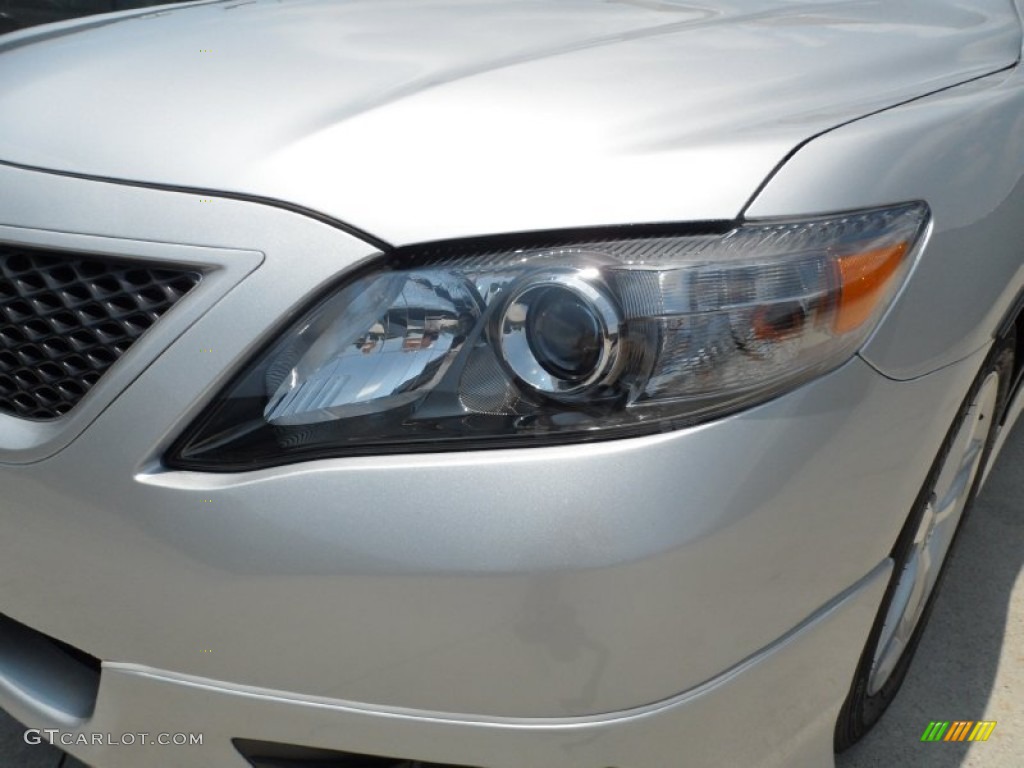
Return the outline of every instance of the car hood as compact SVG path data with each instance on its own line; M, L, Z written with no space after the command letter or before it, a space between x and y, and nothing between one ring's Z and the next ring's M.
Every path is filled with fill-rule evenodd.
M0 38L0 161L98 177L273 198L337 218L395 244L484 233L653 221L730 219L738 215L763 179L800 143L834 125L1014 64L1021 49L1019 24L1010 0L908 0L831 2L692 0L235 0L179 6L42 28Z

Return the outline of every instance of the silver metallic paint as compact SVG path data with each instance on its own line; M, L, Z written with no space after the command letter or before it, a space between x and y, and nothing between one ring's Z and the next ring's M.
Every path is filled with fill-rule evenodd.
M933 216L929 243L899 299L861 354L880 370L893 378L909 379L958 360L986 345L1024 287L1024 99L1024 76L1019 68L925 98L828 132L799 150L767 184L745 212L750 218L783 215L796 211L830 211L861 207L869 202L926 199Z
M332 214L393 242L551 226L735 217L787 152L821 131L773 176L745 213L789 216L921 198L937 212L932 237L907 288L859 360L770 403L700 427L638 439L557 448L330 460L232 476L164 471L159 454L276 326L312 294L377 252L342 229L283 209L221 197L201 206L196 196L0 167L2 233L75 243L159 255L186 245L238 275L264 262L213 304L183 304L174 331L158 329L83 405L91 415L47 435L20 424L37 454L0 421L0 528L0 610L105 659L98 709L85 730L206 729L216 734L202 753L152 752L147 765L242 766L225 739L246 736L500 768L517 766L676 765L684 744L692 765L828 766L832 726L880 598L891 544L1019 282L1020 78L1015 69L829 130L873 111L1012 64L1021 50L1019 26L1007 1L784 3L751 4L501 3L423 3L391 25L402 3L288 4L320 11L321 27L268 3L180 8L58 36L20 34L0 42L0 159L106 176L264 194ZM45 728L48 715L0 683L0 705ZM360 33L348 48L329 46L331 16ZM284 58L306 35L322 43L303 68ZM334 68L359 75L329 104L323 101ZM215 30L224 30L225 59L197 58ZM103 766L136 768L138 753L106 751ZM156 94L196 108L162 118ZM538 47L522 43L540 18L544 22ZM91 84L106 72L109 79L110 97ZM746 740L729 730L737 719L749 725ZM429 31L450 35L434 50Z
M24 219L48 216L55 228L134 237L148 227L155 239L262 248L265 263L195 322L68 447L43 463L0 468L5 524L20 535L0 541L6 613L38 629L71 641L105 660L128 661L212 678L390 706L501 716L552 717L615 711L665 698L700 683L771 642L854 582L885 557L918 486L931 456L919 446L937 445L980 360L967 361L911 383L890 382L859 361L769 404L703 427L633 440L557 448L330 460L231 476L168 472L156 463L163 449L289 309L373 250L343 232L294 214L233 200L201 205L196 197L5 169L0 186L17 183L53 203L45 214L26 202ZM303 629L285 636L260 630L268 622ZM88 223L92 206L123 214ZM160 211L159 222L136 219L135 211Z
M207 733L203 748L89 749L71 747L71 751L109 768L178 768L183 765L241 768L246 765L229 744L232 736L300 742L328 748L352 749L378 755L416 755L428 760L511 768L558 765L573 768L614 765L676 767L682 753L692 768L719 768L725 764L767 768L820 768L831 763L833 724L857 650L862 645L892 564L885 562L774 646L691 692L635 710L593 718L500 720L404 711L385 711L338 701L317 701L284 692L253 689L127 664L111 663L104 667L104 684L94 717L71 730L137 732L159 721L170 731ZM39 713L8 697L4 703L20 718L43 725ZM791 704L778 708L777 690L790 691ZM748 739L735 739L736 723L746 723Z
M695 0L691 3L596 2L592 0L459 0L344 2L259 0L178 7L130 17L83 34L66 35L0 52L0 160L107 177L238 192L289 200L353 224L395 244L484 233L590 225L734 218L764 177L801 141L848 120L1014 64L1021 50L1020 28L1009 0L913 0L817 2Z

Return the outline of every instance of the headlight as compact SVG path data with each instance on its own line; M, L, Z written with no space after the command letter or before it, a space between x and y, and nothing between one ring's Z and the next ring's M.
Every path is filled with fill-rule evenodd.
M587 440L665 430L718 416L769 398L840 365L865 341L903 282L928 215L925 204L915 203L806 220L749 222L720 234L627 236L568 241L550 236L519 247L485 247L462 243L403 250L320 301L244 370L170 452L171 466L212 470L246 469L317 457Z

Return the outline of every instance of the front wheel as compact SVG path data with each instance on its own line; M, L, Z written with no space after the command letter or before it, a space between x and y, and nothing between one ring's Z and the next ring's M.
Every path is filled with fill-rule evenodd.
M894 571L836 726L834 747L838 753L855 743L871 729L893 700L906 675L933 606L956 535L976 493L994 439L1013 370L1014 339L998 342L974 383L947 436L905 526L893 550Z

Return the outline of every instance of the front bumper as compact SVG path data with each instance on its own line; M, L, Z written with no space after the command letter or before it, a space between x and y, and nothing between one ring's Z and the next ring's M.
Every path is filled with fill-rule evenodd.
M210 287L176 306L60 426L44 429L0 419L0 585L0 612L104 660L95 712L88 718L47 705L0 674L0 705L30 724L90 732L189 731L206 733L203 747L155 747L143 758L134 747L68 747L95 765L242 765L229 739L260 739L472 766L671 766L685 753L687 765L827 765L834 721L884 587L888 552L984 352L913 382L891 382L859 359L775 401L705 426L649 437L578 446L320 461L230 476L168 471L158 461L163 450L282 316L374 250L348 234L295 213L226 198L200 206L196 196L0 168L0 190L17 187L20 195L2 211L0 237L21 242L159 257L182 248L216 269Z
M234 737L457 765L493 768L620 767L672 768L684 760L687 766L822 767L830 764L834 721L853 672L853 666L891 572L888 560L838 598L773 645L694 690L647 706L594 717L537 719L487 718L388 710L217 682L123 663L105 664L95 714L85 722L72 724L41 717L34 704L0 685L0 700L15 716L38 729L56 729L43 737L101 768L193 766L236 768L248 765L231 744ZM159 734L201 734L202 745L152 744ZM80 746L97 734L114 745Z

